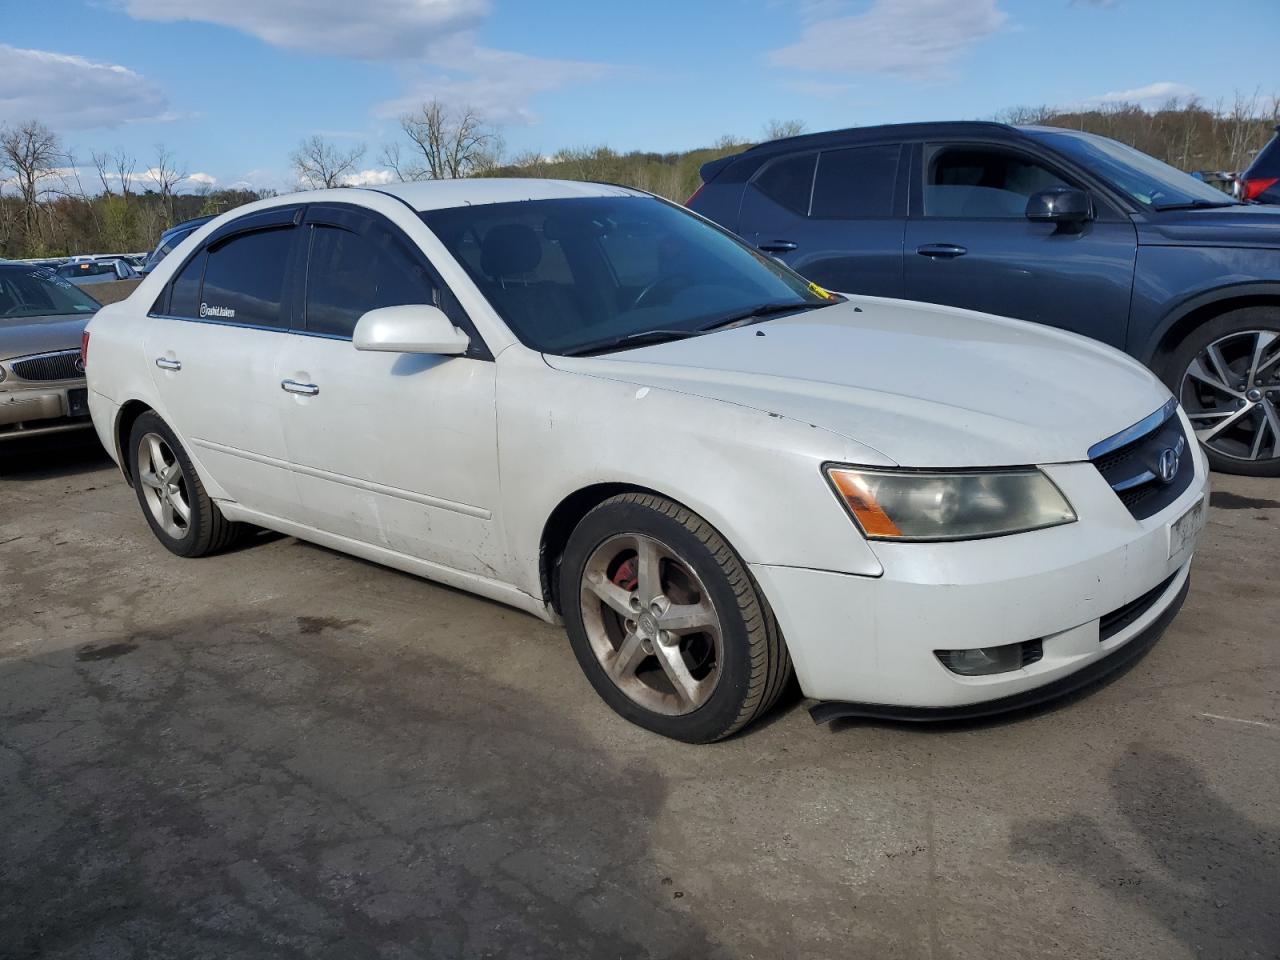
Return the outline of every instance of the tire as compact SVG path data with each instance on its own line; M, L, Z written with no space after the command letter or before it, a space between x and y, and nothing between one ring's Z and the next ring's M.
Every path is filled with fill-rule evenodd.
M1162 377L1182 405L1196 431L1221 427L1220 433L1201 441L1212 469L1226 473L1255 476L1280 476L1280 307L1247 307L1226 312L1199 326L1173 350ZM1255 347L1262 343L1261 361L1254 363ZM1220 371L1231 379L1227 383Z
M691 743L708 743L730 736L769 711L792 675L790 658L773 615L740 558L713 527L692 512L658 495L630 493L611 498L587 513L570 536L561 567L560 595L570 643L585 675L602 699L624 719L667 737Z
M159 541L170 551L179 556L191 558L209 555L227 548L239 537L243 525L228 521L207 494L190 458L172 430L157 414L149 411L139 416L131 429L128 444L129 467L138 501L144 516ZM150 454L158 442L161 457L169 467L162 480L152 468L155 459ZM174 501L186 507L188 515L184 520ZM167 498L170 504L169 511L162 507ZM166 515L173 521L166 525Z

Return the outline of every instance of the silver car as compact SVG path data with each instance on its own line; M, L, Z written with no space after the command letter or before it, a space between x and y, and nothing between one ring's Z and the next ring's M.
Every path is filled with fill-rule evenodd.
M80 348L86 322L98 309L100 303L49 269L24 264L0 262L0 443L14 438L81 429L91 426Z

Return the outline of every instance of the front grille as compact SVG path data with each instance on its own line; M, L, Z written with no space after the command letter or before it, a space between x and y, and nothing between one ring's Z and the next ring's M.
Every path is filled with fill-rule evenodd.
M1101 617L1099 621L1099 641L1103 642L1118 634L1140 618L1166 591L1177 575L1176 571L1175 573L1143 595Z
M78 368L79 350L69 350L16 360L10 364L11 369L20 378L31 381L51 381L77 379L83 378L84 374Z
M1134 518L1141 520L1154 515L1172 503L1190 486L1194 471L1194 460L1191 444L1195 440L1187 438L1174 404L1171 402L1156 415L1094 446L1090 452L1090 459ZM1163 476L1162 458L1167 458L1171 450L1178 465L1171 476Z

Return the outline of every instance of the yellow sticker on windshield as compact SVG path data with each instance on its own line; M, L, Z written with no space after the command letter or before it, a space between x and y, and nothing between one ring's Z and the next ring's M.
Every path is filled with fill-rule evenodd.
M808 285L809 290L816 295L825 299L834 299L834 295L830 292L815 283L811 282Z

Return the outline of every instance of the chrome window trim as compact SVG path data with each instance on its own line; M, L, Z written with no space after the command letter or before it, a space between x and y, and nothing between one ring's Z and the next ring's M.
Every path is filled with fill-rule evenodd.
M169 320L227 327L237 329L257 330L263 332L287 334L351 342L352 337L293 328L287 327L277 327L254 324L245 324L207 318L199 318L183 317L165 314L149 313L146 315L152 319Z
M1087 459L1093 460L1112 452L1150 433L1161 426L1176 413L1177 400L1171 397L1160 409L1127 428L1091 446L1087 452Z

